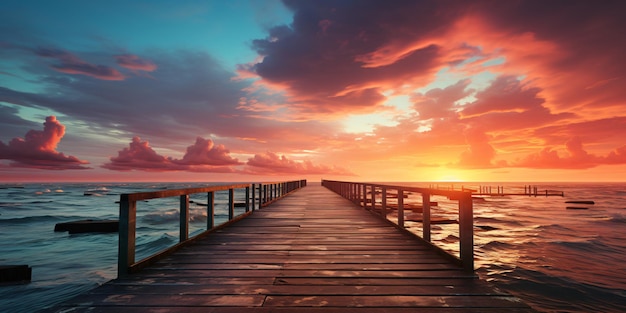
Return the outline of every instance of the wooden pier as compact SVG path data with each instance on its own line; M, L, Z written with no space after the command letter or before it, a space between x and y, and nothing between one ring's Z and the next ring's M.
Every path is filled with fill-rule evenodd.
M136 273L126 274L91 291L52 308L46 312L234 312L240 313L293 312L303 313L332 312L407 312L535 312L516 297L498 291L437 251L430 244L323 187L318 184L309 185L225 227L213 231Z
M460 188L461 191L469 191L475 196L487 196L491 197L514 196L522 196L535 197L542 196L549 197L553 196L564 197L564 191L546 189L540 190L538 186L529 185L525 185L521 188L509 187L505 192L505 186L490 186L480 185L474 188L466 188L463 184ZM432 184L428 187L432 189L449 190L453 190L455 189L453 184L448 186L444 185Z

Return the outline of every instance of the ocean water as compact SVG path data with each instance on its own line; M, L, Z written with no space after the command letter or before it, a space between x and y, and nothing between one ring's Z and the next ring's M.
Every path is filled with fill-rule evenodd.
M477 274L500 289L516 295L540 312L626 312L626 184L551 184L535 184L539 189L563 190L566 197L538 197L516 196L479 197L474 200L475 231L474 236ZM0 312L35 312L89 290L116 277L118 234L71 234L53 231L55 224L79 219L117 219L119 194L142 191L193 187L200 185L167 183L95 184L27 184L16 186L0 185L0 264L28 264L33 270L32 282L20 285L0 285ZM178 241L178 199L164 199L138 203L137 260L150 255ZM433 241L454 253L458 250L458 224L433 225ZM206 208L198 203L206 203L205 195L192 196L190 230L192 234L200 232L206 224ZM444 198L432 198L440 204L432 209L432 216L455 219L457 204ZM217 193L216 198L216 224L227 220L227 193ZM566 200L594 200L594 205L565 204ZM523 184L504 184L505 191L522 191ZM421 233L419 223L407 222L409 229ZM420 202L420 195L410 195L406 202ZM571 210L566 206L579 206L587 209ZM241 192L235 195L237 201L244 201ZM93 191L91 196L83 195L86 190ZM475 188L477 184L465 184L465 187ZM423 187L429 184L414 183ZM490 186L504 185L483 183Z

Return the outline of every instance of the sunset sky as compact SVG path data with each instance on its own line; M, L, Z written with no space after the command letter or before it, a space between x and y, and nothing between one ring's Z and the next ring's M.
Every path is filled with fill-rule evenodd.
M0 4L0 181L259 181L291 179L377 181L624 181L626 176L626 0L482 1L451 0L433 1L381 1L377 0L297 1L242 0L238 1L57 1L3 0Z

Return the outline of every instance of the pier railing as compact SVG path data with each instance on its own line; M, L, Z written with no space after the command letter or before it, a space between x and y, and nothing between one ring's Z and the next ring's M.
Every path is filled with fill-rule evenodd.
M283 197L291 192L306 186L306 180L298 180L296 181L274 182L251 184L231 184L205 187L122 194L120 198L119 227L118 272L118 278L137 271L188 243L228 224L251 214L255 209L259 209L268 204ZM179 242L172 246L136 262L135 259L137 219L136 221L137 203L149 199L164 198L179 197ZM189 238L189 228L190 216L189 212L190 194L207 193L207 220L206 231ZM228 190L228 221L220 225L215 226L215 192ZM235 217L235 190L245 190L245 212Z
M469 272L474 271L473 228L473 210L472 193L468 191L436 189L368 183L323 180L322 185L345 198L374 212L380 210L380 216L386 220L388 213L392 207L388 204L388 199L397 197L397 205L393 207L397 210L397 225L405 229L404 212L405 207L404 200L408 193L419 193L422 197L422 238L441 251L456 259L463 269ZM433 244L431 240L431 199L433 195L446 197L451 200L458 201L459 247L459 257L454 256ZM378 206L377 197L380 197L380 206Z

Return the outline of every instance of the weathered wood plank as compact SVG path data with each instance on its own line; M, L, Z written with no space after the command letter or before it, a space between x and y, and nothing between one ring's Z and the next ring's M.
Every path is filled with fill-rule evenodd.
M202 295L221 294L230 294L234 295L241 294L290 295L364 295L411 295L434 296L439 295L454 296L477 295L493 295L504 296L504 293L495 291L490 287L468 283L451 288L451 286L427 285L353 285L349 286L329 285L318 285L314 286L308 285L229 285L225 284L207 285L158 285L154 286L138 285L122 285L108 284L91 292L93 294L110 294L131 295L154 294Z
M476 309L492 307L492 308L515 307L523 308L527 306L516 298L509 296L472 296L468 297L462 296L375 296L370 295L366 297L358 296L332 296L323 295L319 296L268 296L263 306L298 307L398 307L424 308L443 307L476 308Z
M297 313L474 313L478 312L485 313L503 313L502 308L481 308L478 310L475 308L384 308L373 308L369 307L355 308L310 307L297 307ZM175 306L151 306L149 307L125 307L123 313L143 313L148 312L171 313L178 313L182 312L189 313L294 313L294 307L225 307L187 306L183 307ZM74 307L72 308L64 308L63 313L120 313L120 307ZM528 313L537 312L529 308L508 308L503 312L510 313Z

